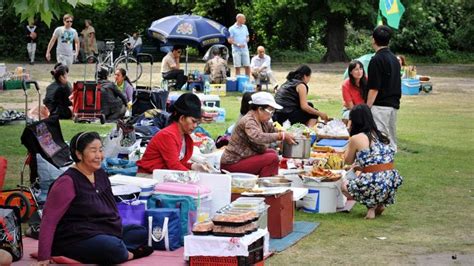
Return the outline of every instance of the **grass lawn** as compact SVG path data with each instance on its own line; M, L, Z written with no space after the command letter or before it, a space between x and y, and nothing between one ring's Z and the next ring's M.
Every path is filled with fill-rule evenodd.
M396 204L389 207L381 217L371 221L364 220L366 209L359 204L349 213L327 214L309 214L297 211L295 219L321 222L319 228L312 234L289 249L272 257L267 261L269 265L340 264L399 264L426 263L430 257L438 258L437 262L443 264L474 264L474 162L472 158L474 148L474 91L472 85L474 81L474 65L438 66L421 66L417 67L420 73L432 76L434 87L433 93L416 96L404 96L398 115L398 140L400 149L396 156L396 166L404 178L404 183L398 192ZM344 65L312 65L314 73L310 86L310 97L320 110L328 112L331 117L340 117L340 87ZM9 162L6 186L10 187L18 183L19 171L26 152L19 139L24 125L0 126L0 155L6 156ZM226 123L202 125L215 137L224 133L225 129L237 119L240 106L240 95L233 93L221 98L221 105L226 108ZM95 130L105 134L113 125L77 124L64 120L61 124L65 139L69 140L75 133L85 130ZM275 66L277 79L282 80L291 67L287 66ZM9 93L7 98L21 103L19 96ZM7 102L0 93L0 106ZM459 257L456 262L450 258L455 254ZM386 237L382 241L376 237Z

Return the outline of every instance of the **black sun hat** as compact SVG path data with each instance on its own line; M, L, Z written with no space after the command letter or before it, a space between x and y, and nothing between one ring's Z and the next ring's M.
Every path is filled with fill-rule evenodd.
M190 116L196 118L201 118L201 102L200 100L195 94L191 93L186 93L181 95L171 107L171 112L177 112L185 116Z

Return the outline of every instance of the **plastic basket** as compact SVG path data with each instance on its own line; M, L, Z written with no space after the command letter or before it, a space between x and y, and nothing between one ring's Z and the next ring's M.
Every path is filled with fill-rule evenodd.
M214 95L225 96L226 96L226 84L210 84L210 94Z

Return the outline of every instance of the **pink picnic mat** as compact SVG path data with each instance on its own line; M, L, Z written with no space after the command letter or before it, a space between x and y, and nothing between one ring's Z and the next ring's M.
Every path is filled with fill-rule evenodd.
M186 265L186 263L183 256L184 248L179 249L171 252L161 251L156 251L151 255L147 257L136 260L129 261L123 264L128 266L139 265L160 265L181 266ZM30 257L30 253L37 252L38 245L38 241L34 239L26 237L23 237L24 254L22 260L21 260L12 264L14 265L31 265L37 262L37 260Z

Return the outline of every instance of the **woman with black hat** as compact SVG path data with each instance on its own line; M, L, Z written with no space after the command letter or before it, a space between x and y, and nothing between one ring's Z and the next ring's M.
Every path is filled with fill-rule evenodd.
M201 102L195 94L189 93L185 93L179 97L171 107L171 124L156 134L149 143L145 152L141 160L137 161L138 173L147 174L151 174L154 169L164 169L188 171L189 170L205 170L204 166L196 163L192 164L188 162L192 155L193 151L193 141L190 135L197 126L201 118Z

